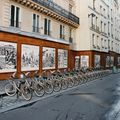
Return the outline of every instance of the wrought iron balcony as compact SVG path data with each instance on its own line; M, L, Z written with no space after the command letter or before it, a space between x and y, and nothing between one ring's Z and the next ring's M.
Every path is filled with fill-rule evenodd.
M52 11L53 11L62 16L72 21L72 22L76 22L74 23L79 24L79 18L73 14L68 11L64 9L60 6L53 2L49 0L32 0L32 1L37 3L51 10Z

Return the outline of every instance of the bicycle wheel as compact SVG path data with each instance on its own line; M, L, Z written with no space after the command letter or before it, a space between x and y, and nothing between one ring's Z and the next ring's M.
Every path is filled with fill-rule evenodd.
M36 96L41 97L45 94L45 91L43 86L39 84L38 83L35 87L34 92L36 95Z
M68 87L70 87L70 88L74 86L74 80L72 78L68 78Z
M31 89L28 87L24 85L21 85L20 92L21 90L21 94L24 99L28 101L31 100L32 96L32 92L33 93Z
M73 77L74 81L74 86L75 86L79 85L79 81L77 77Z
M53 91L53 85L51 83L47 82L45 84L45 91L47 94L51 94Z
M55 92L57 92L61 90L61 82L57 80L54 80L53 87Z
M79 78L79 85L83 84L84 82L82 78L80 76Z
M7 84L6 86L5 84L5 93L9 96L14 96L15 95L17 90L15 86L11 84Z
M62 89L65 90L68 88L68 84L66 80L62 80L61 82L62 86Z

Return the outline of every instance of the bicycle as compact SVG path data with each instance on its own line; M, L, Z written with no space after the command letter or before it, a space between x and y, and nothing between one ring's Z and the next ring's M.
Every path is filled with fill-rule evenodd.
M27 74L22 73L24 77L22 78L25 80L26 84L26 86L30 89L33 94L34 92L36 96L41 97L45 94L44 88L42 84L41 85L37 79L34 78L36 77L30 77L29 78L30 72L25 73ZM34 74L34 76L36 75L36 71Z
M17 84L15 81L16 77L16 73L13 73L10 77L9 83L5 85L5 93L9 96L15 96L17 93L17 99L20 95L21 96L26 100L28 101L31 100L32 96L31 90L25 85L25 81L17 81Z

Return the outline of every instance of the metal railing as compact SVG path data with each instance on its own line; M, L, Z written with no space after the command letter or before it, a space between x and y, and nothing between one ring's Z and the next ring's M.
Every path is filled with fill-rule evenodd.
M79 24L79 18L73 14L68 11L64 9L60 6L53 2L49 0L32 0L32 1L37 3L51 10L64 17L78 24Z
M34 28L32 28L32 32L35 32L40 33L40 28L35 26L31 26Z
M69 37L69 42L72 43L73 43L73 38L71 37Z
M21 22L13 20L10 19L10 26L12 27L21 28Z

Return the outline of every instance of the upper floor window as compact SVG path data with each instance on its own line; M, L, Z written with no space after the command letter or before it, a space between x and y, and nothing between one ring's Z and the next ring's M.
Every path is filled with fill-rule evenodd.
M73 42L72 33L72 28L69 28L69 42L72 43Z
M102 15L102 6L100 6L100 12Z
M103 23L101 20L101 33L103 30L102 29Z
M71 12L72 14L73 7L70 3L69 5L69 12Z
M108 22L108 34L110 34L110 22Z
M104 16L106 13L106 9L104 7L103 10Z
M51 26L51 20L50 20L46 18L44 20L44 34L47 35L51 35L51 30L50 32Z
M19 28L20 26L20 8L13 5L11 5L11 13L10 22L10 26L11 26Z
M108 40L108 49L110 49L110 40Z
M93 0L93 9L95 9L95 0Z
M92 34L92 44L94 48L95 45L95 34Z
M104 31L106 34L106 23L104 23Z
M96 26L99 26L97 25L98 23L98 17L96 17Z
M111 21L113 18L113 10L111 8Z
M60 37L61 39L65 39L65 27L62 25L60 25Z
M101 38L101 47L104 48L103 38Z
M35 14L33 14L33 32L39 32L39 15Z

